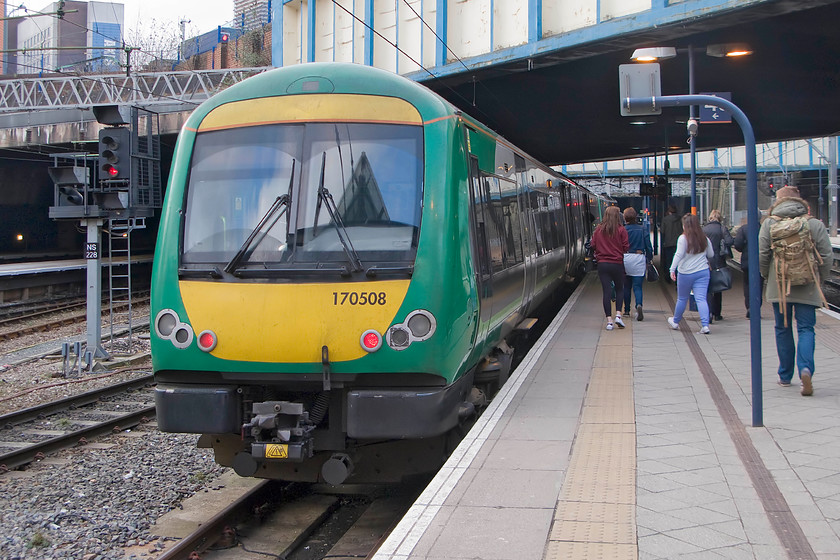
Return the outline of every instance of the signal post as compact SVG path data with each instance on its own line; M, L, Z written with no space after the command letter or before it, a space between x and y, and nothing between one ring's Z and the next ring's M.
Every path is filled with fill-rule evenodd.
M155 209L160 207L161 193L159 163L159 128L155 115L139 117L140 109L120 106L100 106L93 109L98 122L107 126L99 131L97 154L69 154L55 158L55 165L48 170L55 184L54 206L49 207L50 218L79 220L86 233L84 255L87 261L87 333L84 357L87 367L91 369L96 358L110 358L101 343L102 258L103 254L102 229L105 222L142 220L153 215ZM146 136L146 152L136 153L138 133ZM137 178L138 160L142 161L145 179L141 181ZM58 159L72 160L72 165L59 165Z

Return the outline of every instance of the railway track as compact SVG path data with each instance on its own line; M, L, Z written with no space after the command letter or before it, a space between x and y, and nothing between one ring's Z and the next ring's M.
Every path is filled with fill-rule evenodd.
M56 296L48 300L32 301L21 301L0 305L0 325L18 319L23 316L34 314L41 312L53 312L81 304L85 301L84 298L76 296Z
M153 382L150 375L139 379L128 381L77 395L54 402L5 414L0 417L0 473L17 468L44 457L49 453L75 446L95 437L124 430L154 417L153 393L149 388Z
M75 324L86 320L86 304L83 300L76 303L50 309L43 309L9 318L0 320L0 342L15 339L26 335L49 331L66 325ZM136 298L131 305L139 305L148 304L150 296L146 295ZM127 303L113 305L113 311L123 311L129 307ZM103 316L108 313L107 307L103 307ZM27 324L32 320L35 324Z
M156 560L194 560L200 558L210 560L240 559L243 554L298 560L321 558L348 559L369 557L405 513L422 490L423 485L409 484L383 493L380 488L364 492L338 495L325 491L323 487L276 481L262 481L236 500L215 513L209 513L194 531L158 556Z

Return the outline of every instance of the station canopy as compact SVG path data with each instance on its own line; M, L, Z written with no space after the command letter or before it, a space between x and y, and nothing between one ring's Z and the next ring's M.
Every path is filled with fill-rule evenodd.
M628 64L637 47L674 46L677 55L660 61L663 96L689 94L688 45L694 47L695 93L727 93L751 121L758 143L835 135L840 133L840 38L837 28L840 17L840 1L783 0L755 5L733 2L733 9L678 25L657 27L534 57L423 80L425 84L538 159L551 165L599 161L687 150L687 107L665 108L661 115L641 118L621 117L619 95L619 65ZM733 123L701 123L697 140L697 150L744 144L740 125ZM706 47L735 43L749 45L751 55L727 58Z

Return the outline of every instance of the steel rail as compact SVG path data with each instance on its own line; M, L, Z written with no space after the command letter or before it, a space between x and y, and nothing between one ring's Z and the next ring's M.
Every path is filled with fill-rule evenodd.
M89 438L93 438L109 433L122 431L127 428L135 426L147 419L155 416L155 407L151 406L116 418L112 418L99 424L78 430L0 455L0 470L10 470L29 463L43 455L72 447Z
M141 388L153 384L153 376L150 374L140 378L126 381L65 398L60 400L0 415L0 427L14 426L26 422L45 417L60 411L83 406L96 402L101 399L132 390Z
M209 520L201 525L194 531L179 541L175 545L158 556L156 560L187 560L195 557L194 553L199 554L211 546L223 536L226 528L234 526L237 520L252 511L257 504L265 502L276 490L276 486L280 484L277 480L263 480L235 501L216 514Z
M26 335L41 332L66 325L75 323L86 320L86 311L81 311L74 314L40 324L22 327L15 330L0 333L0 341L4 341L14 339ZM42 311L37 312L24 316L17 317L6 320L0 321L0 327L24 320L80 308L85 309L86 301L78 304L69 306L65 308ZM126 303L113 305L113 311L122 311L130 306ZM145 297L131 303L134 305L148 303L149 297ZM103 309L103 315L109 312Z

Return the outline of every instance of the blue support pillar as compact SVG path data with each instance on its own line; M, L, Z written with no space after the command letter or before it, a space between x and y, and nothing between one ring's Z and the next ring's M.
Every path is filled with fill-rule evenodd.
M275 68L283 66L283 2L271 2L271 10L273 13L271 18L272 40L272 64Z
M529 42L533 43L539 41L542 36L542 0L528 0L528 4L529 14L528 13L529 23L528 36Z
M448 9L447 0L436 0L437 4L436 9L436 31L439 38L436 42L435 63L437 67L445 66L447 58L446 54L447 28L448 24L447 9Z
M750 122L741 109L728 100L709 95L680 95L678 96L658 96L651 98L628 98L623 103L626 108L638 106L643 107L653 106L668 107L710 105L722 108L730 112L734 120L739 124L744 138L746 171L748 216L747 231L747 242L749 273L750 330L752 421L752 427L763 426L763 402L761 368L761 319L759 311L761 304L761 279L759 271L758 250L759 217L756 161L757 157L754 131Z
M307 62L315 62L315 39L316 17L316 0L308 0L308 16L307 21L308 21L307 44Z
M374 0L366 0L365 15L365 21L366 27L364 49L364 64L368 66L373 66L374 32L373 34L374 24Z

